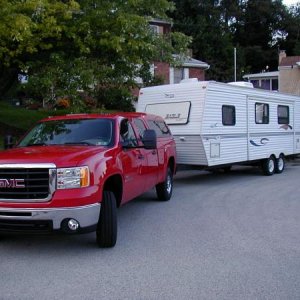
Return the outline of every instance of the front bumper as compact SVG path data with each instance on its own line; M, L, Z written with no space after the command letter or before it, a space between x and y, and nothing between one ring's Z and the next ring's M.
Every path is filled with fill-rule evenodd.
M47 233L53 231L63 231L69 233L78 233L91 231L95 230L97 224L99 219L100 209L100 203L76 207L70 207L46 209L2 208L0 208L0 233L27 233ZM65 226L67 221L71 219L76 220L79 224L78 229L74 232L70 230Z

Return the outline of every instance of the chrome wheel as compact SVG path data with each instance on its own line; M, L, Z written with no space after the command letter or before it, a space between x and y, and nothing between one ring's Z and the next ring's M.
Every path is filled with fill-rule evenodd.
M276 166L275 160L274 156L270 156L269 158L263 160L262 163L262 170L265 175L269 176L274 174Z
M285 167L285 160L283 155L280 155L278 159L276 161L275 172L278 173L282 173Z

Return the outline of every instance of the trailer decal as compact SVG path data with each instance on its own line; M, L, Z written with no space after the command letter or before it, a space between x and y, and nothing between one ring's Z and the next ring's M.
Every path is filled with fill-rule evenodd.
M255 143L253 140L250 140L250 142L252 145L257 147L266 145L269 140L270 139L264 138L263 137L260 141L260 144Z

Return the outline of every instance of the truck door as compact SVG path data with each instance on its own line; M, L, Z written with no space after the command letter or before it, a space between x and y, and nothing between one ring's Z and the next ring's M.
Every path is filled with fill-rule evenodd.
M158 174L159 170L158 165L158 156L157 149L147 149L141 148L142 152L144 156L144 160L142 162L142 168L141 172L144 179L145 191L150 189L157 184L158 178ZM138 118L134 118L133 121L134 126L135 126L140 144L142 146L141 140L146 129L146 127L142 119Z
M145 156L142 149L137 147L138 145L138 141L134 131L131 124L126 120L122 120L120 127L120 141L123 149L120 155L120 161L122 165L124 177L123 196L123 203L139 195L145 191L145 185L143 176L142 171L142 166L144 162Z

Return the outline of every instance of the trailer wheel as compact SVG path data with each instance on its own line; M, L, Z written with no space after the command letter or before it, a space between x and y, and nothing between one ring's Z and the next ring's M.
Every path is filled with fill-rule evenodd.
M225 173L229 173L231 170L232 166L227 166L222 168L224 172Z
M282 173L285 167L285 161L284 156L282 153L277 160L276 158L276 161L275 172L279 174Z
M99 247L104 247L106 248L115 246L117 238L117 210L116 199L114 193L110 191L104 191L103 194L99 219L96 231L97 243Z
M169 201L172 195L173 185L173 173L170 167L168 167L165 179L165 181L156 185L156 191L158 200L163 201Z
M275 163L275 158L272 156L271 155L268 159L264 159L262 162L262 170L264 174L265 175L269 176L274 174L275 170L276 162Z

